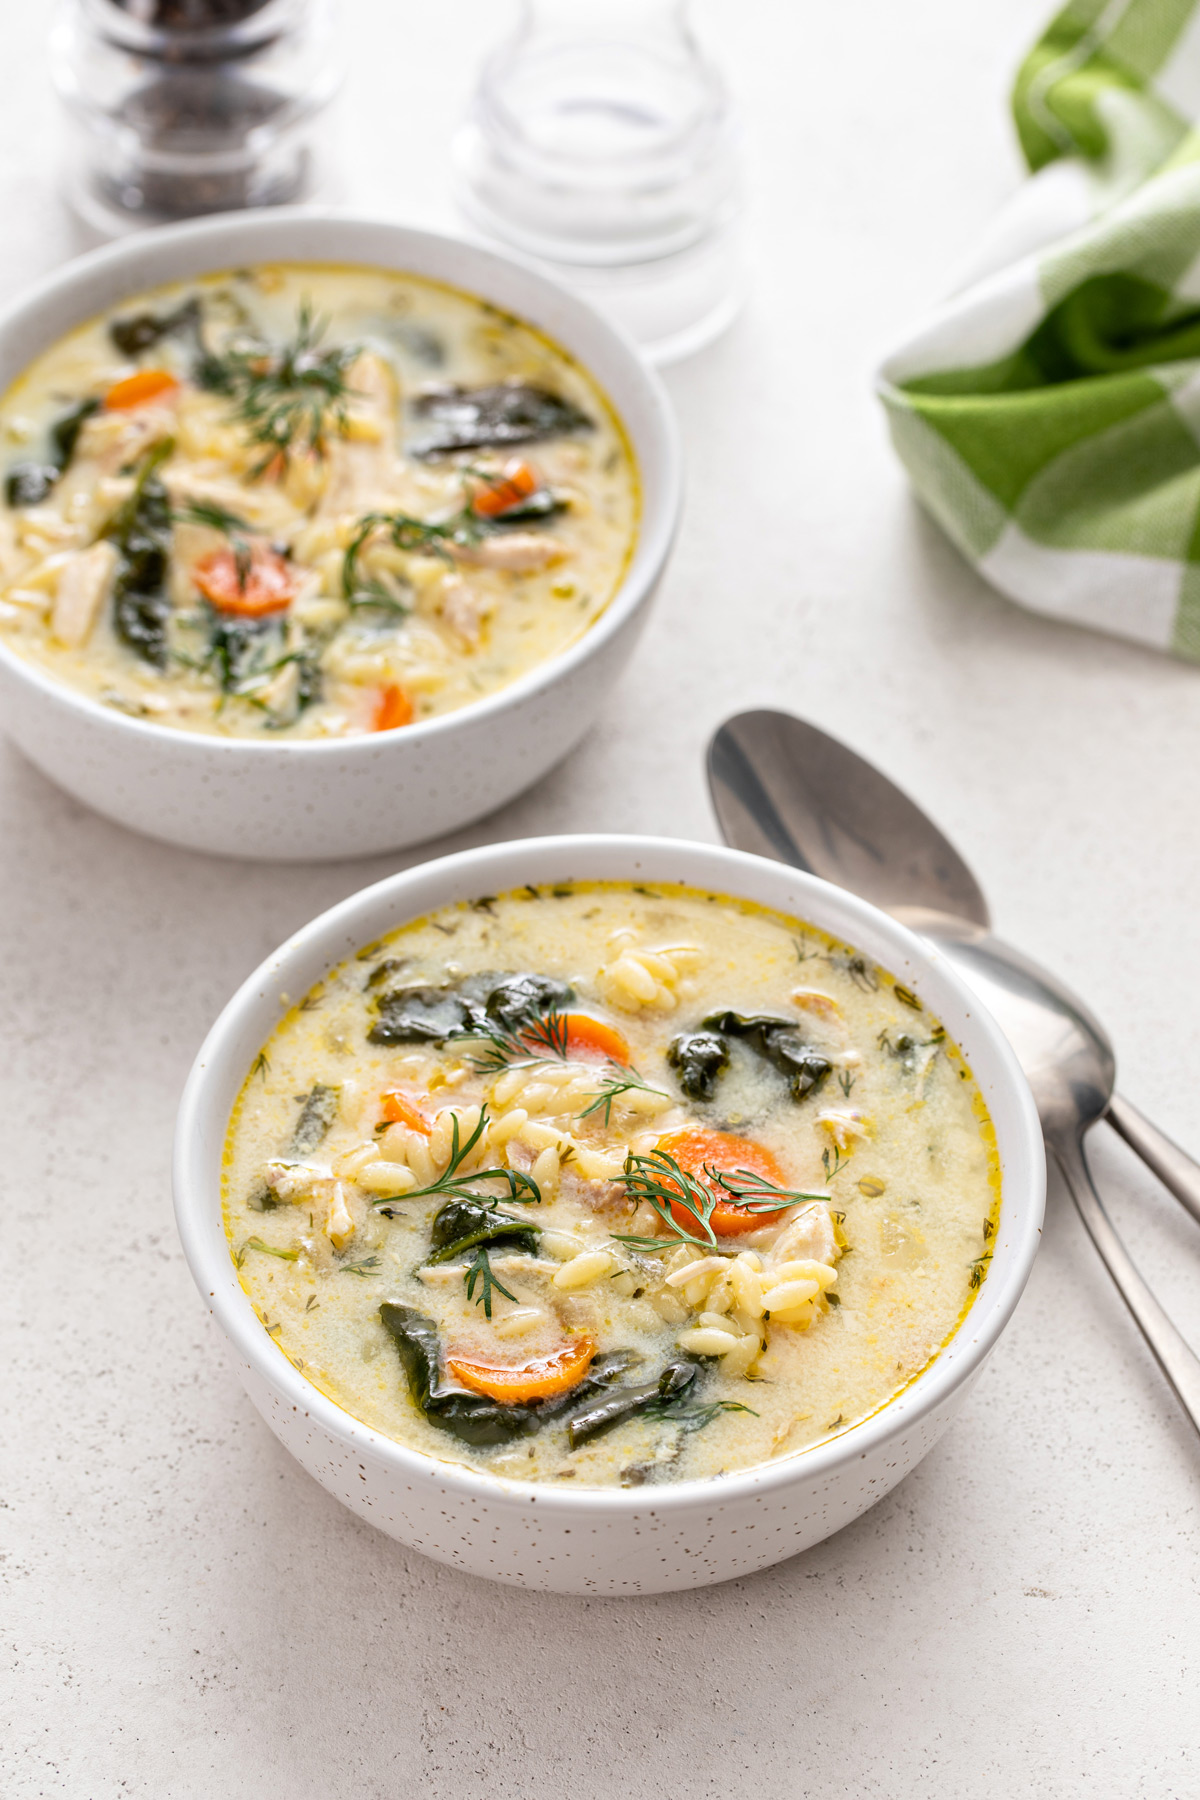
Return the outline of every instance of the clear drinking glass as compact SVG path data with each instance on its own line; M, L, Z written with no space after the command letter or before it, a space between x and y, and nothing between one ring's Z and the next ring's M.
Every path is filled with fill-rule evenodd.
M104 236L195 215L310 199L323 179L315 125L341 81L331 0L62 0L52 40L52 68L69 129L67 180L70 199L85 221Z
M735 122L725 84L697 46L688 21L687 0L524 0L516 30L489 58L454 150L459 207L475 230L534 258L622 323L655 361L668 361L690 353L715 337L733 318L741 299L739 160Z

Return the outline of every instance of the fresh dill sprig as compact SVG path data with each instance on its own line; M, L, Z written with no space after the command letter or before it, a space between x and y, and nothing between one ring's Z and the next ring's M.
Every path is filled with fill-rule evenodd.
M673 1247L681 1240L706 1248L717 1247L718 1241L710 1219L718 1202L730 1203L752 1214L769 1214L802 1202L823 1201L825 1196L781 1187L765 1176L746 1169L730 1171L702 1164L703 1181L687 1170L666 1152L657 1148L646 1154L630 1153L618 1181L624 1186L628 1198L635 1204L647 1203L673 1231L669 1239L614 1235L621 1242L638 1249L653 1250Z
M255 1235L245 1241L235 1255L235 1266L241 1268L248 1252L252 1250L264 1253L280 1259L291 1262L298 1260L300 1252L294 1249L282 1249L268 1244Z
M320 349L326 326L306 299L300 302L293 338L275 347L255 335L236 340L217 353L207 352L196 371L200 385L230 398L251 442L262 447L263 455L252 474L259 477L277 458L307 453L323 455L331 427L339 429L344 425L348 392L347 370L360 352L353 344Z
M486 1317L491 1319L491 1297L493 1288L512 1301L517 1299L495 1276L490 1263L490 1250L504 1244L531 1250L535 1248L540 1229L514 1214L500 1210L496 1201L488 1195L472 1195L465 1200L451 1201L439 1214L434 1223L435 1240L441 1224L449 1215L455 1235L449 1241L441 1242L427 1259L429 1264L445 1263L469 1252L471 1258L463 1272L468 1299L484 1306ZM476 1300L476 1287L482 1284L480 1299Z
M372 1254L356 1262L348 1262L340 1265L338 1272L351 1274L364 1279L379 1269L382 1261L378 1255Z
M234 558L239 592L244 592L252 568L252 549L250 538L254 528L245 519L216 503L201 501L189 501L172 511L173 521L197 524L218 531L228 539Z
M435 1197L473 1201L489 1206L494 1204L494 1196L477 1191L480 1183L501 1182L508 1188L507 1198L513 1202L540 1203L542 1197L539 1186L531 1177L511 1168L494 1167L463 1175L462 1167L482 1138L488 1122L488 1111L483 1105L477 1125L465 1143L461 1143L457 1115L451 1114L452 1138L450 1159L444 1172L430 1185L392 1196L385 1196L373 1203L382 1210L400 1203Z
M482 1304L485 1316L490 1321L492 1314L492 1296L494 1290L514 1303L518 1297L505 1287L495 1275L491 1267L487 1243L480 1243L475 1250L473 1258L465 1272L465 1288L467 1299L477 1305ZM477 1297L476 1290L477 1286L481 1289Z
M495 1073L507 1068L529 1066L544 1061L569 1059L569 1030L567 1018L553 1004L544 1012L513 1029L496 1022L469 1035L487 1047L479 1057L471 1059L473 1067L480 1073Z
M191 522L214 529L229 537L253 532L253 527L246 519L215 502L198 500L186 502L174 510L173 516L177 520Z
M448 544L474 541L480 534L462 514L441 522L426 521L402 512L371 512L361 517L343 556L341 581L342 597L348 602L377 604L392 598L379 582L362 576L359 569L359 559L368 540L378 532L384 532L395 547L403 551L436 556L445 561L452 561Z
M834 1146L832 1157L829 1147L824 1150L822 1156L822 1164L825 1170L825 1180L827 1184L837 1175L848 1160L843 1157L841 1148Z
M352 612L373 610L390 614L399 620L409 617L413 609L393 594L376 577L369 577L362 584L357 592L343 598Z
M577 1115L581 1120L603 1111L603 1123L606 1128L610 1125L612 1104L622 1094L629 1091L641 1091L658 1094L665 1098L670 1098L663 1091L652 1087L632 1068L614 1064L610 1073L604 1079L594 1099Z

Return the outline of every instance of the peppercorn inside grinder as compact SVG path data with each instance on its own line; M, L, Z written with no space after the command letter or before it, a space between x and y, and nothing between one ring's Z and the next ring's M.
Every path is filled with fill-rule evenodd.
M327 160L319 131L320 120L339 86L342 75L331 0L65 0L52 39L53 74L68 126L67 188L72 205L88 226L105 236L204 214L302 201L319 196L328 184Z

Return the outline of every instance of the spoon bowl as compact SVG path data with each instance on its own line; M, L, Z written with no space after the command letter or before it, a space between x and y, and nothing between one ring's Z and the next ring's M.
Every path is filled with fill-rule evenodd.
M713 737L708 760L710 789L724 838L736 847L795 866L856 893L909 924L931 912L969 921L986 931L992 923L982 890L963 859L931 820L878 769L837 740L812 725L784 713L759 709L728 720Z
M1106 1117L1200 1221L1200 1167L1114 1092L1116 1065L1111 1040L1089 1009L1056 977L990 931L990 911L978 883L961 856L919 807L874 766L817 727L784 713L762 710L742 714L722 724L708 748L709 784L723 836L735 847L799 867L865 897L929 939L978 995L1007 1036L1030 1086L1046 1140L1097 1250L1189 1416L1200 1432L1200 1362L1157 1303L1111 1224L1087 1165L1084 1135Z

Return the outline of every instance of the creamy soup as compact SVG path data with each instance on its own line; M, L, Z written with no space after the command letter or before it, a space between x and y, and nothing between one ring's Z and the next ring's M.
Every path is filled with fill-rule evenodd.
M986 1273L999 1207L999 1167L987 1109L961 1054L917 997L870 960L806 924L714 894L612 883L532 889L445 908L366 948L289 1010L250 1071L232 1119L225 1158L224 1217L241 1283L282 1354L348 1413L413 1449L513 1478L629 1485L719 1474L799 1451L845 1431L887 1403L929 1363L956 1328Z
M620 583L636 537L639 492L630 448L605 397L581 366L539 332L471 296L414 276L353 267L274 264L153 290L76 330L39 357L0 403L0 628L11 646L61 680L128 714L191 730L240 737L324 738L391 729L463 706L502 687L572 644L605 609Z

